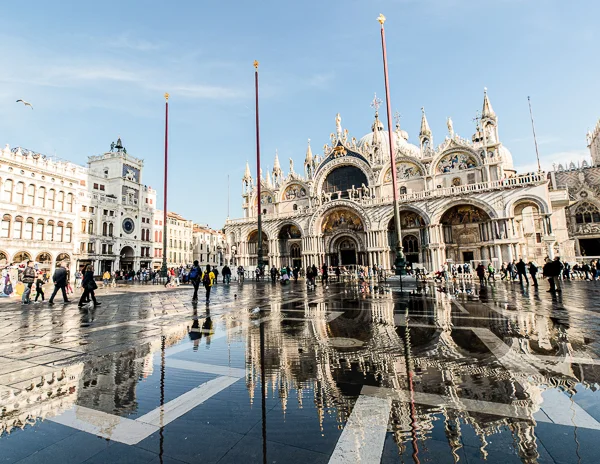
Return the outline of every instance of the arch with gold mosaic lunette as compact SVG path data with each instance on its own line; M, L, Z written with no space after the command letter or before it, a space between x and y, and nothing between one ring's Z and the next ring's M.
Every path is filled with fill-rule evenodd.
M475 151L467 147L457 147L443 152L434 160L433 165L432 175L440 175L462 171L479 167L481 164L479 157Z
M412 158L405 157L401 157L396 159L397 180L407 180L415 178L423 177L427 171L424 165L420 162ZM390 163L386 163L385 167L381 171L379 180L380 184L388 184L392 182L391 169Z
M281 194L280 201L296 201L306 199L308 199L309 193L309 188L301 183L294 181L286 186Z

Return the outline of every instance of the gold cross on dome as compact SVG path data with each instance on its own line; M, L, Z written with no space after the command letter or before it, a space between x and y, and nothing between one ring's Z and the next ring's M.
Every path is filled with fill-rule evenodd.
M378 108L381 106L382 102L382 100L378 98L377 97L375 92L374 97L374 98L370 105L373 108L378 112Z

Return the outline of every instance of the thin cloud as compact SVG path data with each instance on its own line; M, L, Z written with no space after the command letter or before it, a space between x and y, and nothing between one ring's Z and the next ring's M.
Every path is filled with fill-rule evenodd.
M146 52L144 51L155 51L160 49L164 47L163 43L156 42L152 42L144 39L137 38L133 38L128 35L121 35L106 42L106 45L112 48Z

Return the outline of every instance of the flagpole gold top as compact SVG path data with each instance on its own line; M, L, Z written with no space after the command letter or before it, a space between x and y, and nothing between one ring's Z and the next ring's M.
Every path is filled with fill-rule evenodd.
M259 64L260 63L256 60L254 60L253 65L256 70L258 70Z
M169 97L169 93L166 92L164 95L165 100L168 102Z
M380 14L377 19L377 20L383 27L385 20L386 22L386 17L382 14L380 12Z

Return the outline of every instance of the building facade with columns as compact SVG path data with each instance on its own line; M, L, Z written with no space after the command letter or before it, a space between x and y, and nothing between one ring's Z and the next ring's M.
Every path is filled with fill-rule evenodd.
M88 168L68 162L52 160L41 154L20 147L0 149L0 208L2 212L0 227L0 267L13 263L18 264L28 260L35 260L40 268L53 269L58 262L64 263L72 271L90 263L96 275L108 270L128 270L149 267L152 260L153 246L151 234L157 192L142 183L143 160L128 155L119 138L109 152L88 158Z
M411 144L407 133L397 125L392 135L397 173L402 245L407 260L417 266L436 270L445 262L455 263L502 262L521 258L541 263L544 258L559 253L564 257L574 256L574 247L568 237L565 210L569 203L566 189L550 189L545 173L516 173L511 153L501 142L498 120L486 91L477 128L470 140L455 134L451 118L447 120L448 132L441 144L436 145L426 115L422 113L418 145ZM370 131L360 139L353 138L342 126L339 113L336 118L336 128L320 155L313 155L310 139L301 173L296 172L292 158L288 173L284 174L276 153L273 170L257 179L252 176L248 164L242 181L244 217L227 221L224 229L231 252L231 260L236 265L253 266L257 265L257 210L260 201L263 223L263 260L270 265L306 267L310 265L381 265L389 269L393 266L397 236L394 221L392 181L388 136L378 115L375 99L375 117ZM261 199L257 197L257 182L261 183Z
M566 189L568 193L568 207L566 213L566 225L576 256L580 259L600 258L600 120L592 131L587 133L587 145L590 152L590 159L585 159L577 164L573 161L563 164L555 165L553 170L547 175L552 189Z

